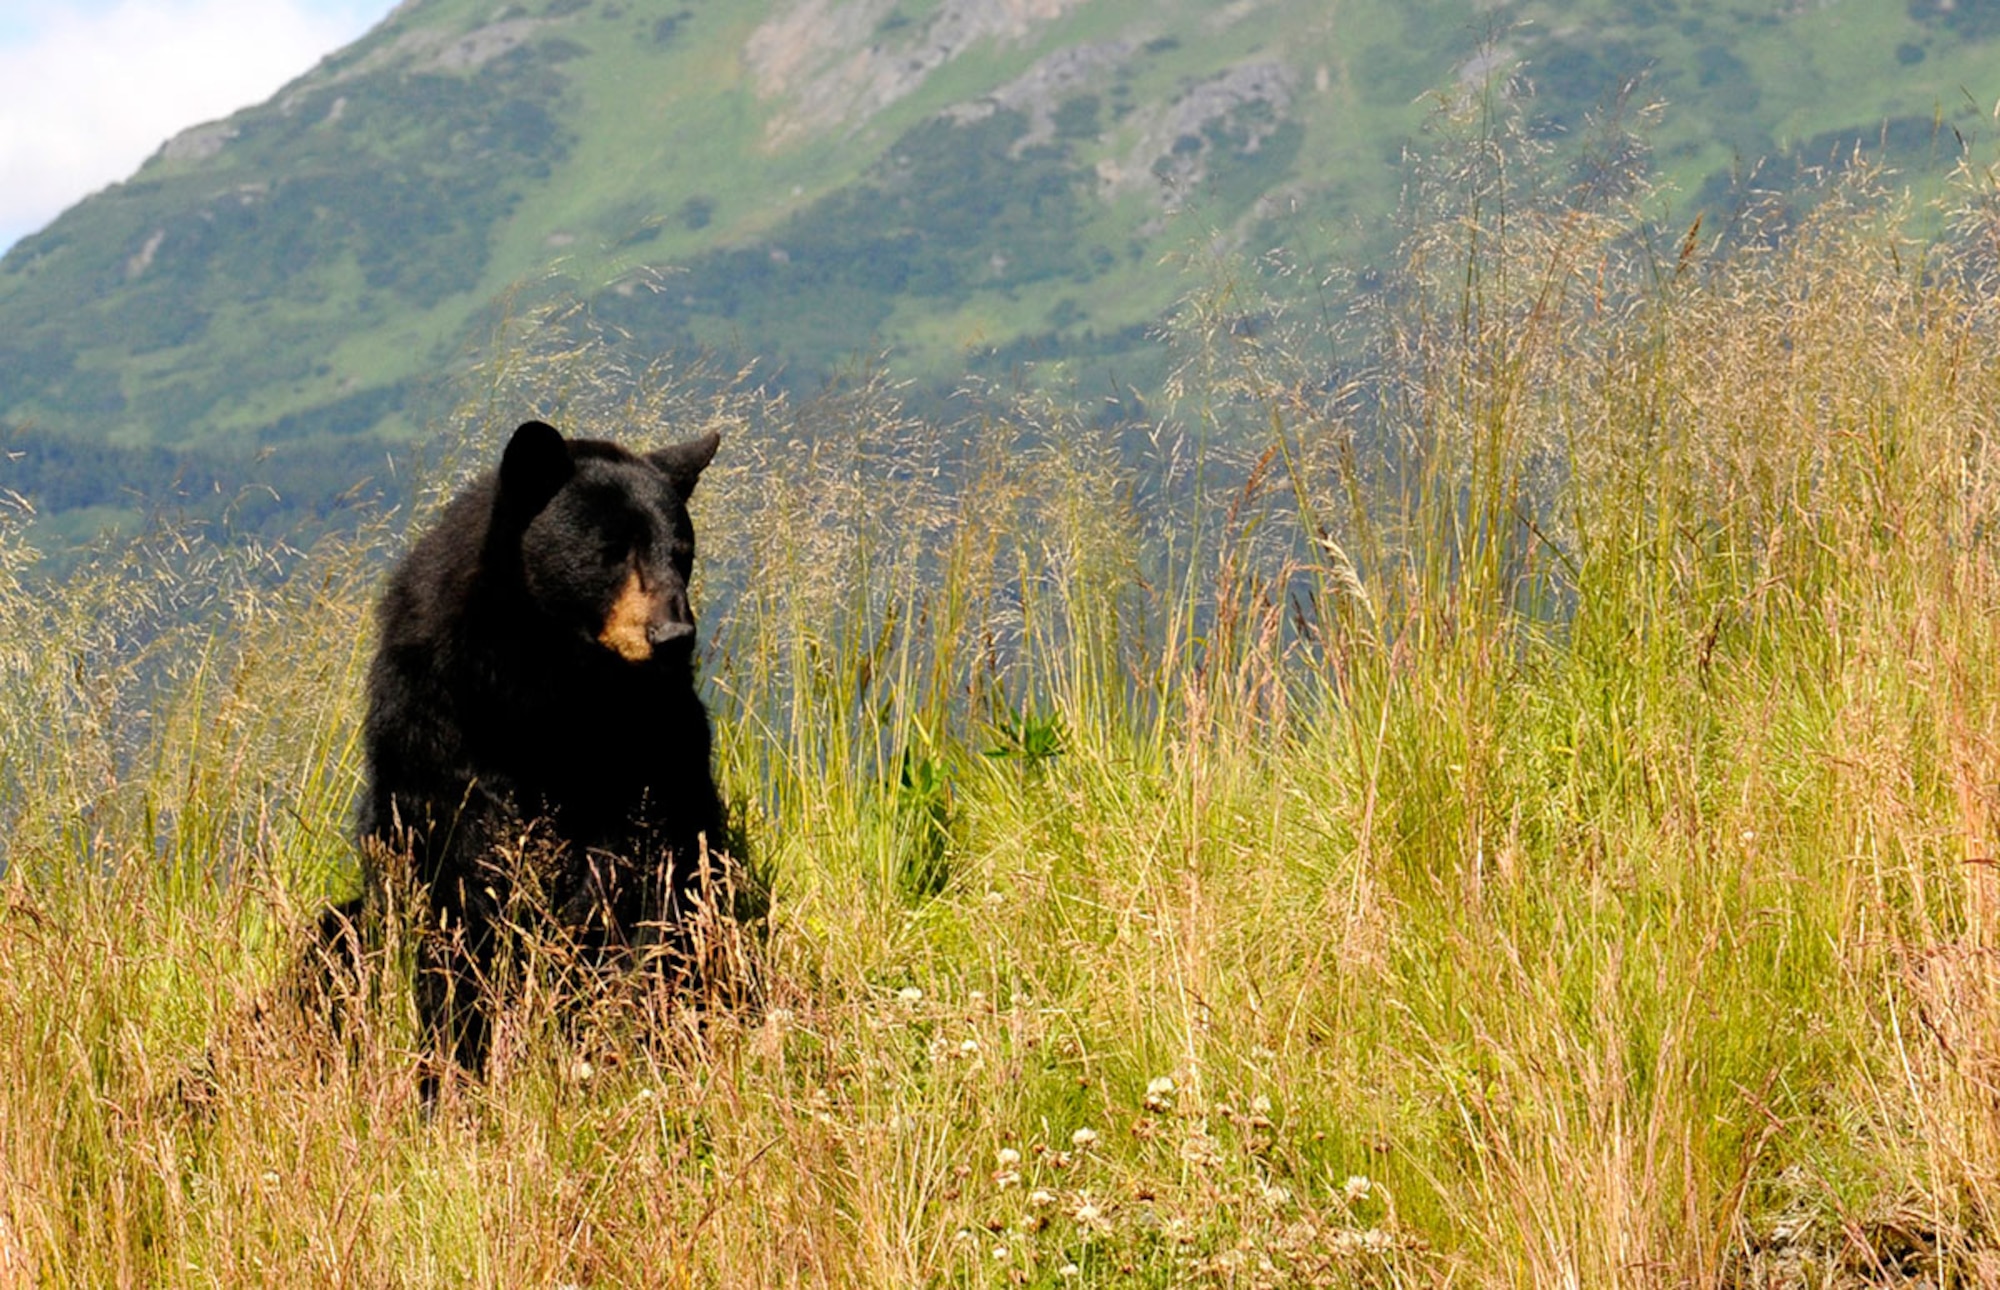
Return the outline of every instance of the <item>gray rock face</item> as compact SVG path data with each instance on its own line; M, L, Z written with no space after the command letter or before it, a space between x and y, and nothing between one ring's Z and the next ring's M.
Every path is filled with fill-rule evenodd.
M212 122L189 128L176 135L162 146L161 155L167 161L202 161L217 155L238 133L236 128L225 122Z
M496 22L477 28L429 53L429 57L418 63L418 69L458 72L476 69L526 42L544 22L533 17Z
M931 16L918 22L884 27L895 10L895 0L799 0L759 26L746 41L744 54L760 98L784 101L786 108L774 114L766 131L766 146L779 147L811 133L861 123L919 88L932 73L983 41L1020 42L1084 2L1080 0L946 0Z
M338 72L328 72L323 66L306 76L279 101L280 110L290 112L308 92L338 86L385 68L400 68L409 72L472 73L532 39L538 31L553 25L550 19L516 18L489 23L455 34L424 26L407 31ZM407 4L384 21L391 23Z
M1197 186L1207 173L1208 127L1218 121L1233 123L1245 133L1244 151L1255 152L1291 111L1297 78L1293 68L1272 59L1242 64L1214 78L1194 86L1175 99L1145 113L1137 141L1120 160L1099 163L1099 180L1106 195L1151 185L1162 204L1172 203Z
M1138 45L1133 41L1122 39L1063 48L1041 59L1024 74L981 99L947 108L947 115L962 123L982 119L999 110L1020 111L1029 117L1030 131L1013 145L1015 151L1049 141L1055 134L1054 113L1064 100L1077 94L1090 92L1131 57Z

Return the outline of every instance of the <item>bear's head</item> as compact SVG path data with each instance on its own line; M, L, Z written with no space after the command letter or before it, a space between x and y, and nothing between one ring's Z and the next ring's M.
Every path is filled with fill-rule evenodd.
M489 551L517 564L528 601L558 632L637 664L668 652L683 655L691 651L696 628L687 593L696 546L686 501L720 443L716 433L640 455L603 440L569 439L539 420L519 426L503 454L495 489Z

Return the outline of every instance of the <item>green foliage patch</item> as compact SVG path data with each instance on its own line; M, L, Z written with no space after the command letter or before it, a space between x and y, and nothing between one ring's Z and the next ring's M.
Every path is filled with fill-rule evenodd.
M1028 130L1020 113L997 112L975 123L928 120L900 138L866 179L819 200L752 245L699 256L655 293L600 296L597 311L653 349L692 348L700 337L757 336L765 350L817 374L862 350L901 298L961 303L982 287L1025 288L1055 278L1088 281L1091 266L1079 237L1087 223L1085 179L1061 146L1015 147Z

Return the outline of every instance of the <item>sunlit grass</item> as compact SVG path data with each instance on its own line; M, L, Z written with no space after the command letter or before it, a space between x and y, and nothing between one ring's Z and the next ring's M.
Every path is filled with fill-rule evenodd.
M0 1279L42 1284L1015 1285L1807 1286L2000 1278L2000 977L1994 963L2000 740L1994 222L1975 188L1947 239L1925 245L1866 174L1830 190L1815 213L1728 245L1639 235L1629 193L1538 186L1504 127L1476 120L1455 164L1428 174L1406 266L1364 309L1306 319L1265 310L1225 275L1183 311L1176 411L1140 451L1060 404L979 396L960 426L914 421L868 372L809 405L768 398L729 373L624 372L577 321L543 317L502 339L431 470L442 492L524 415L645 443L719 426L726 446L697 496L707 684L723 781L767 896L750 1004L614 994L581 1014L534 990L504 1024L491 1079L423 1107L407 989L384 971L340 1033L290 1010L282 987L316 909L354 883L348 836L368 606L398 523L301 553L212 551L192 537L118 548L50 586L13 528L0 535Z

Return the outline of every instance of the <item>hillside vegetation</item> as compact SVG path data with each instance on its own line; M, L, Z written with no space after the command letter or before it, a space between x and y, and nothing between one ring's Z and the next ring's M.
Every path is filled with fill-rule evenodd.
M438 413L458 369L505 314L550 300L582 301L628 338L635 361L714 350L797 392L883 351L929 410L966 375L1079 389L1083 398L1156 401L1166 373L1152 340L1182 288L1162 263L1223 249L1373 265L1391 251L1405 147L1419 140L1430 94L1512 72L1533 87L1536 134L1573 149L1606 118L1666 103L1649 137L1652 172L1674 185L1679 218L1730 229L1754 191L1790 191L1809 169L1886 142L1897 167L1949 169L1963 139L1982 139L1995 96L1995 0L1729 8L1680 0L1348 0L1172 0L540 0L501 7L478 0L417 0L263 104L181 134L125 183L94 195L0 258L0 421L15 428L1 481L51 511L92 507L68 531L166 500L174 473L215 474L227 496L249 480L272 484L282 501L269 533L327 506ZM89 501L73 496L79 460L102 481ZM149 451L201 449L163 470Z
M161 537L110 550L57 585L35 581L17 528L0 550L0 1277L39 1284L1763 1286L1992 1285L2000 1275L2000 867L2000 574L1994 561L2000 488L2000 223L1990 183L1967 176L1938 241L1910 237L1915 212L1857 172L1754 239L1645 238L1616 191L1539 182L1518 138L1474 107L1449 164L1428 171L1389 307L1348 317L1271 311L1222 265L1177 311L1173 415L1153 430L1145 468L1076 408L988 395L966 425L911 418L879 381L794 404L673 366L628 374L575 318L527 317L479 368L453 424L473 466L524 413L644 442L718 426L726 445L700 494L708 683L723 775L769 907L735 948L750 1001L664 999L612 982L567 1012L536 986L552 965L530 952L491 1078L421 1106L406 976L384 967L340 1036L285 1005L287 969L320 902L351 889L358 695L380 553L401 543L401 516L299 556ZM1363 356L1351 385L1327 382L1329 354Z

